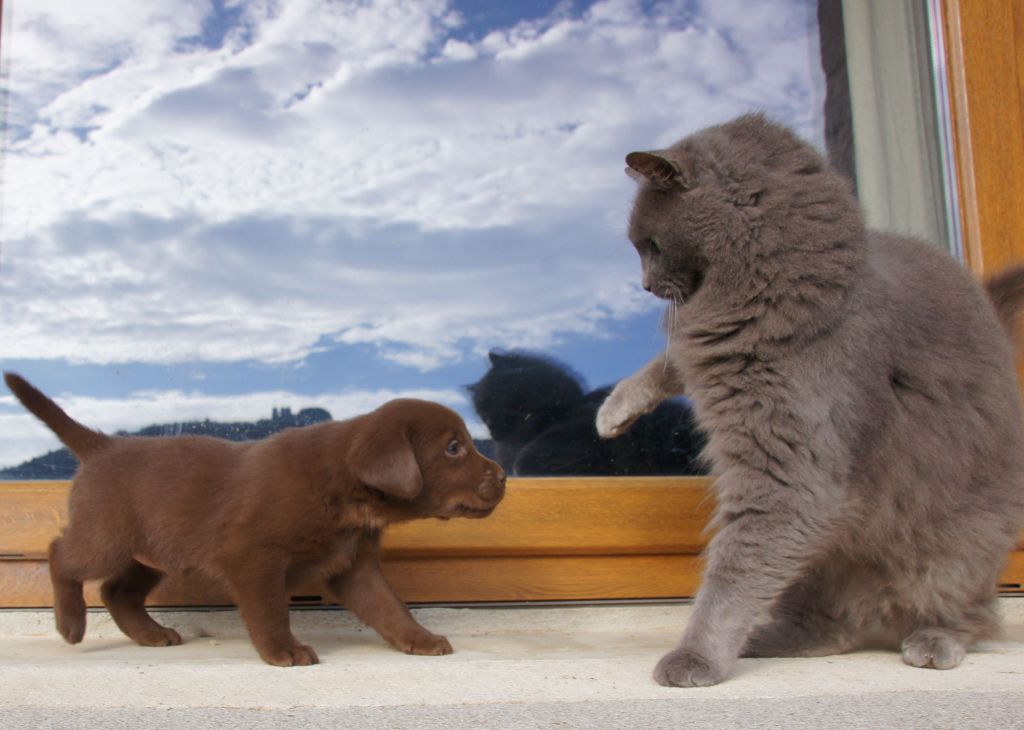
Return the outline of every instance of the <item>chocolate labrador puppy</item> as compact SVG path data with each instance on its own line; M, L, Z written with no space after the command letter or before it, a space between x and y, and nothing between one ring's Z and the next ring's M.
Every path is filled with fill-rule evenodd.
M380 569L380 531L390 523L422 517L486 517L504 496L505 472L476 449L460 416L439 404L411 399L392 400L370 413L349 420L287 430L261 441L239 443L207 437L111 437L78 424L51 400L18 375L5 373L7 385L28 410L42 420L81 461L69 497L70 523L48 549L57 629L70 644L81 641L85 631L84 579L103 579L101 598L121 631L142 646L164 646L182 643L178 633L157 623L145 610L144 599L166 573L200 572L226 584L233 594L256 650L265 661L278 667L317 664L317 654L290 633L287 585L302 578L322 578L332 595L397 649L413 654L436 655L452 653L450 642L419 625L385 580Z

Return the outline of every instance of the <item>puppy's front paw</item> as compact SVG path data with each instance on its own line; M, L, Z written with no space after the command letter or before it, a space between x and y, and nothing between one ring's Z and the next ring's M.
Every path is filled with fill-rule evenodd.
M292 647L274 652L269 652L263 655L263 659L268 663L275 666L287 667L298 666L308 666L318 664L319 660L314 650L310 646L298 644Z
M176 646L182 644L182 639L178 632L173 629L162 627L158 627L142 631L132 637L140 646L155 647L159 647Z
M671 687L686 687L709 686L717 684L726 678L726 672L718 668L711 662L695 652L682 648L677 648L661 658L654 671L654 679L661 685Z
M412 638L406 646L400 647L405 653L416 655L426 655L435 656L452 654L454 650L446 637L427 632Z
M643 410L634 407L628 394L628 390L620 385L615 388L599 409L596 418L596 426L599 436L606 439L618 437L627 431L639 416L643 414Z

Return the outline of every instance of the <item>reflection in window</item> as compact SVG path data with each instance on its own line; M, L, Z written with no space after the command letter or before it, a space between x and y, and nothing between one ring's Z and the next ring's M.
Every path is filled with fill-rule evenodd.
M508 353L490 352L491 367L481 380L469 387L475 409L490 432L492 456L512 475L531 476L691 475L706 473L700 458L705 439L696 428L690 407L684 399L665 401L653 412L639 418L627 434L611 440L599 439L595 425L597 410L611 391L611 385L588 391L582 378L563 363L534 354L518 352Z
M475 0L327 1L192 3L164 0L130 3L113 15L72 0L15 0L3 3L7 126L3 152L2 368L19 371L53 396L77 419L111 433L212 431L237 437L264 433L256 425L313 408L343 419L398 396L430 398L459 410L477 437L520 473L694 473L695 437L685 401L668 403L624 441L597 443L589 421L605 387L632 372L663 348L660 303L639 289L638 260L623 235L634 185L622 172L625 152L667 145L695 129L759 108L823 147L825 80L820 42L839 43L843 34L819 39L816 0L590 0L492 3ZM0 396L0 466L18 466L56 447L53 436L5 395ZM565 384L564 398L529 412L539 393L511 378L504 394L490 387L503 358L530 358L535 352Z

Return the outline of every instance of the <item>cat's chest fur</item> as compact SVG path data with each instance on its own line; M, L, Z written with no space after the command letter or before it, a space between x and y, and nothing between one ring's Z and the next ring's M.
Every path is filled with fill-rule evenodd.
M710 436L705 453L719 473L723 464L743 465L773 475L781 482L789 482L797 471L821 470L834 476L847 471L850 436L855 429L847 417L852 389L840 344L834 336L806 344L789 352L778 347L769 355L759 354L756 347L718 343L711 346L680 331L668 353L683 379L699 425Z

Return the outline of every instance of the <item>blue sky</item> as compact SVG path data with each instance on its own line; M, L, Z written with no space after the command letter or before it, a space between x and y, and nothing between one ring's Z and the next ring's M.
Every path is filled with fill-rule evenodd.
M639 288L639 263L624 234L634 184L621 172L627 151L663 147L689 132L751 110L764 110L820 144L823 91L811 0L597 0L513 2L422 0L108 0L102 14L75 0L15 0L4 7L7 110L3 154L0 278L1 367L22 372L88 424L110 431L187 418L258 419L277 406L324 406L341 419L398 395L429 397L455 407L485 436L461 387L484 374L490 348L526 348L564 359L594 387L625 377L660 349L660 305ZM50 435L4 394L0 399L0 466L16 463L56 445Z

